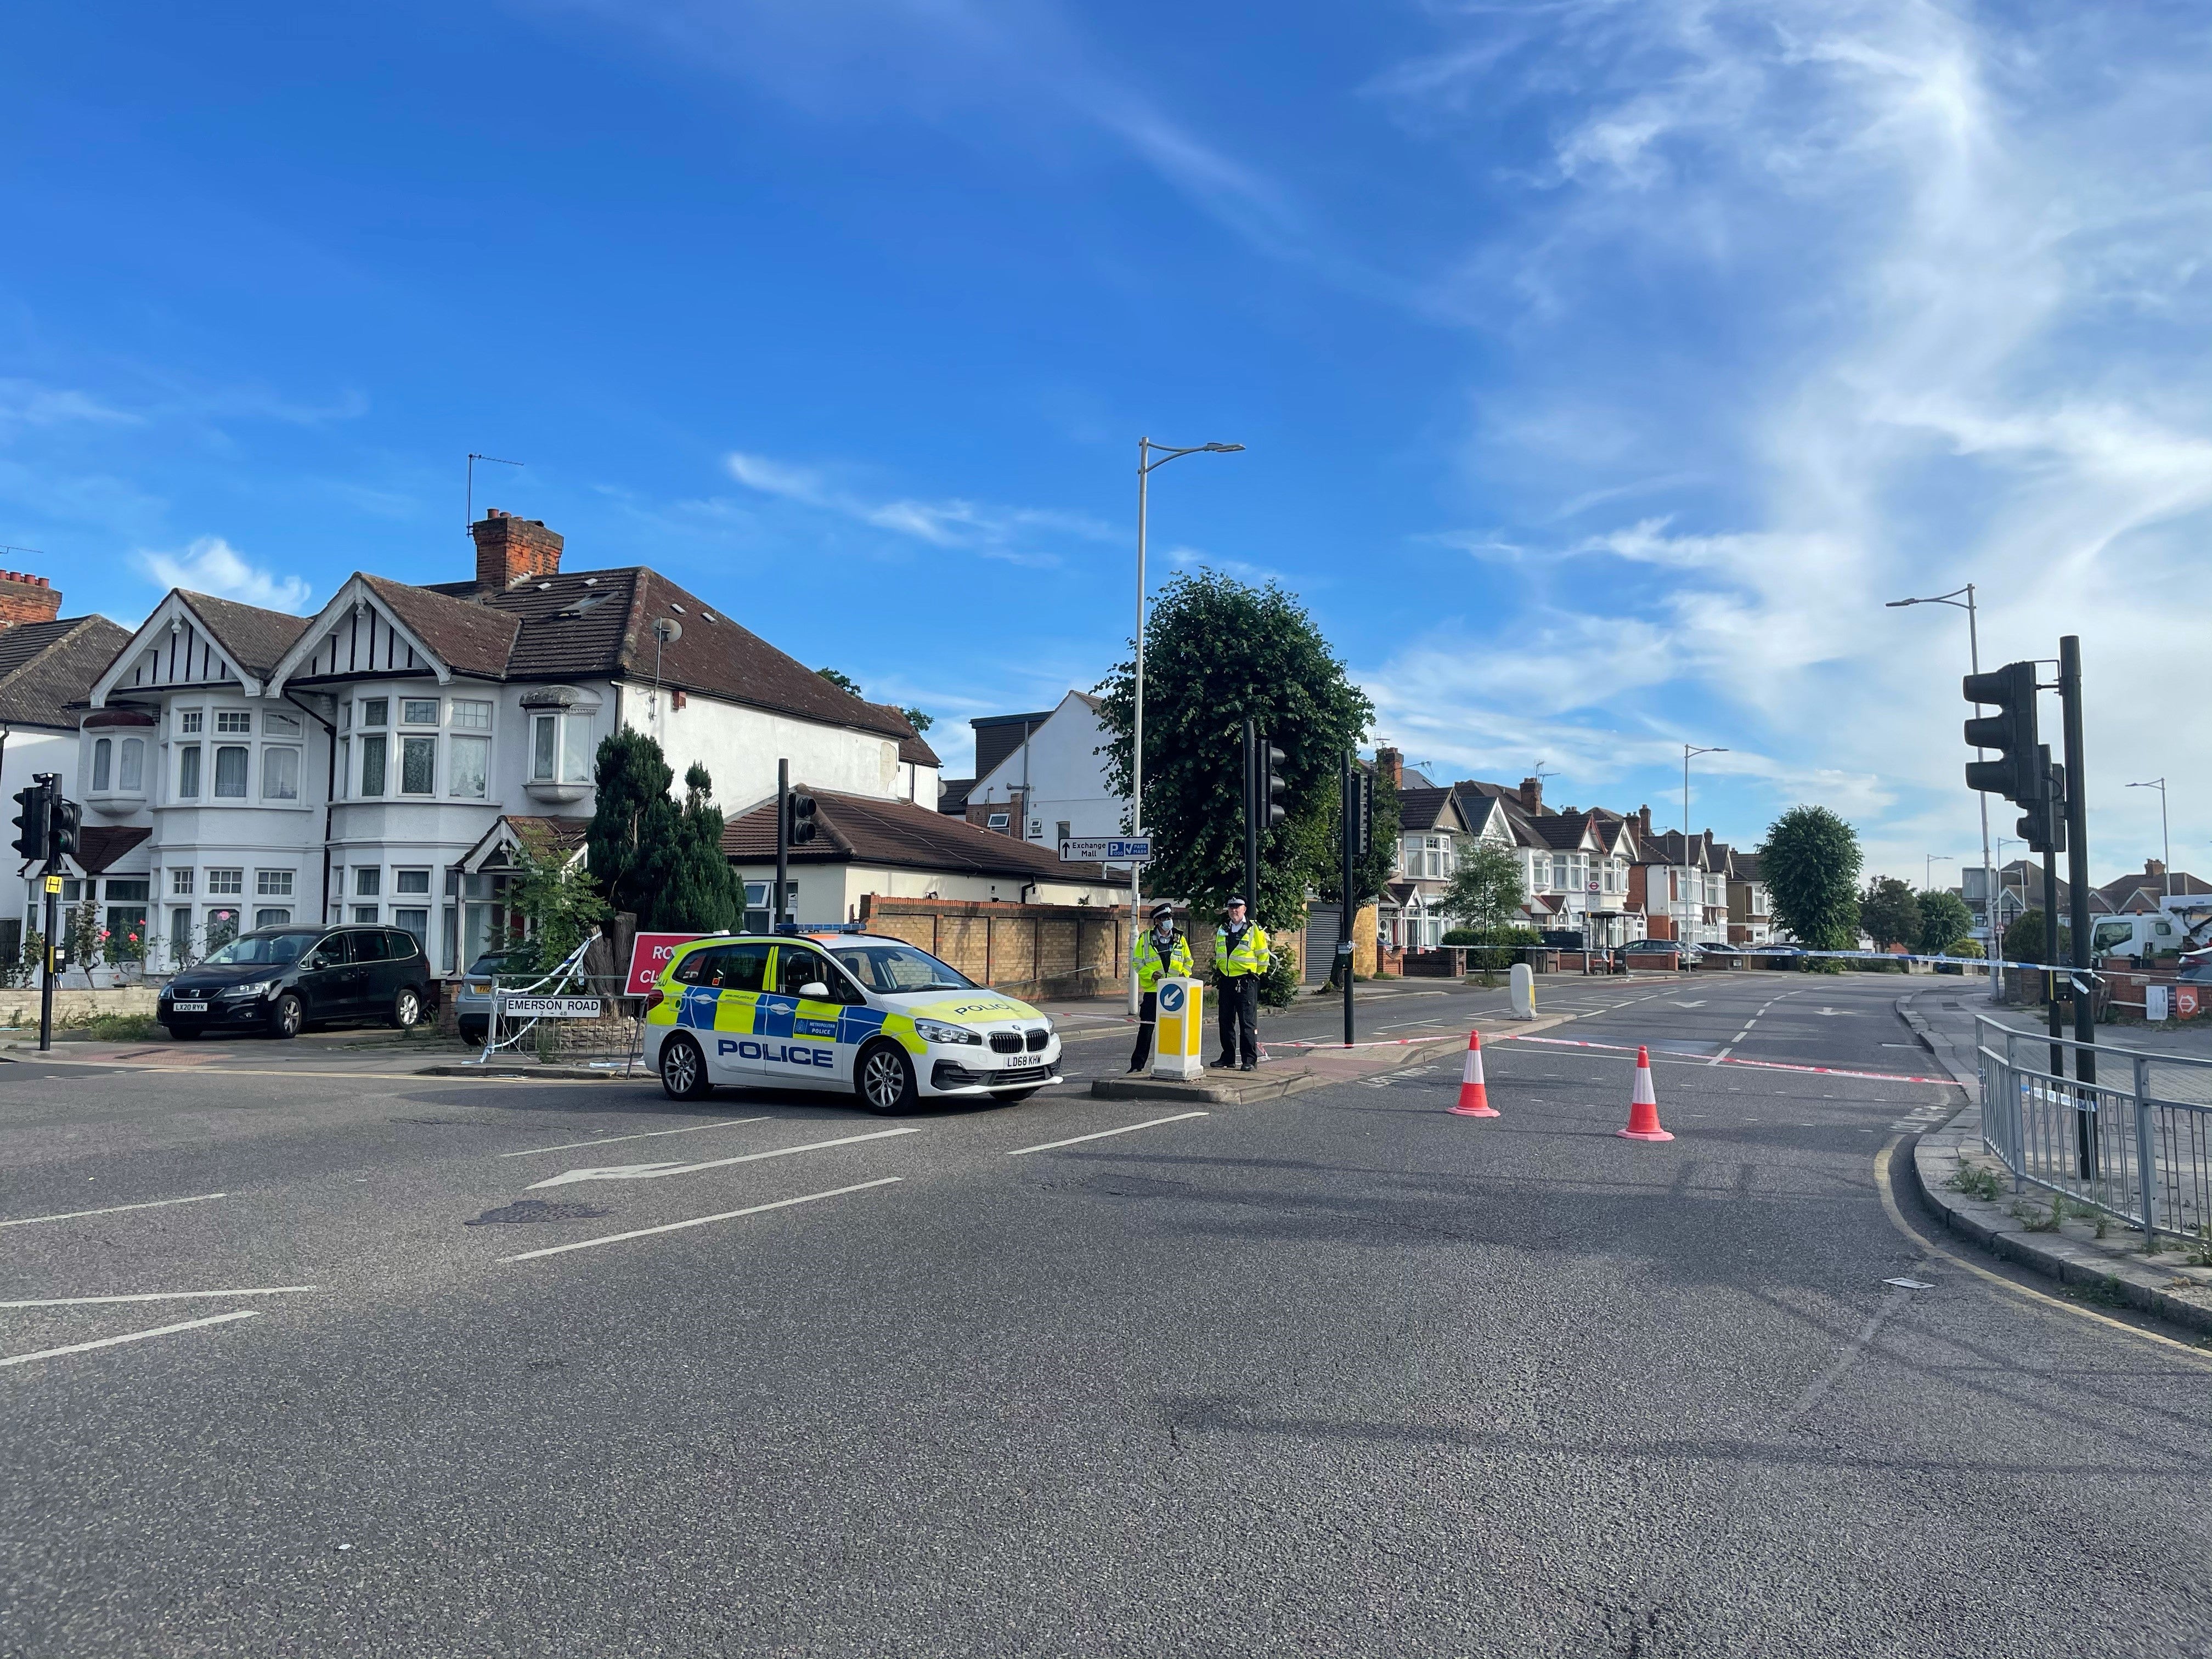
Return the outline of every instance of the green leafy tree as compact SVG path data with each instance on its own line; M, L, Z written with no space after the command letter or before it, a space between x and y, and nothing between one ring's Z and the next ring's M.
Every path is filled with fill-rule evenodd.
M597 752L594 773L597 805L586 839L590 868L616 909L635 914L642 928L654 911L658 894L669 880L678 838L679 811L669 792L674 777L656 740L626 727L604 738Z
M1923 930L1923 918L1918 901L1907 882L1895 877L1876 877L1869 883L1860 901L1860 926L1879 947L1886 949L1901 944L1910 948L1917 946Z
M933 717L924 712L918 707L908 707L900 711L918 732L926 733L934 724Z
M1949 952L1954 945L1967 939L1973 927L1972 915L1960 895L1943 890L1929 890L1917 895L1921 924L1917 949L1923 954L1939 955Z
M743 886L721 848L725 815L712 803L710 775L696 763L686 771L686 796L676 824L671 856L666 862L665 881L653 896L650 927L654 931L699 933L734 930L743 919ZM641 912L641 927L647 926L644 912Z
M830 667L821 667L817 672L820 677L854 696L860 696L862 692L858 683L841 672Z
M512 947L528 958L511 963L504 971L548 971L567 958L611 912L587 866L533 830L524 831L516 848L514 907L525 917L525 934Z
M1856 881L1863 860L1856 832L1842 817L1823 806L1798 805L1782 814L1770 828L1760 852L1760 870L1770 893L1774 919L1808 951L1846 951L1855 947L1859 925Z
M1464 843L1449 885L1438 904L1443 912L1487 936L1516 924L1525 894L1521 865L1511 854L1491 842Z
M1156 854L1146 874L1149 890L1187 897L1200 919L1217 913L1221 900L1243 888L1242 733L1247 716L1283 751L1286 820L1262 836L1255 920L1275 930L1301 921L1307 890L1334 887L1333 836L1343 757L1358 744L1374 711L1296 597L1273 583L1256 588L1203 568L1171 578L1158 595L1146 640L1144 826L1156 839ZM1109 787L1126 795L1131 775L1134 661L1121 663L1099 686Z
M2054 958L2046 951L2045 912L2039 907L2024 911L2005 928L2002 938L2003 954L2006 960L2064 966L2071 963L2070 927L2062 920L2057 931L2057 949Z

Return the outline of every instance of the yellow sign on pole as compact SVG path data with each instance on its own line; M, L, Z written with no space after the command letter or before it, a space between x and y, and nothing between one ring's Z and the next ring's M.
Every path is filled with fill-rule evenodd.
M58 895L62 890L63 878L58 874L48 874L44 878L44 891L48 894Z

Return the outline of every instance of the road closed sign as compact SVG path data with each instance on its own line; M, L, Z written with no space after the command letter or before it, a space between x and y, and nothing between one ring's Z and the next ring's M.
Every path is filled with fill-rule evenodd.
M678 949L702 935L673 933L641 933L636 935L623 994L641 997L650 994Z

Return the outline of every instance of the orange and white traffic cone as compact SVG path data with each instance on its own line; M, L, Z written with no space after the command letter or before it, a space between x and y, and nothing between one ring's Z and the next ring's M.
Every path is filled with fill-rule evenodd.
M1656 1095L1647 1048L1639 1045L1631 1106L1629 1126L1614 1133L1620 1138L1656 1142L1671 1141L1674 1137L1661 1127L1656 1108Z
M1501 1115L1488 1104L1480 1048L1479 1030L1471 1030L1457 1103L1449 1109L1452 1114L1474 1117L1496 1117Z

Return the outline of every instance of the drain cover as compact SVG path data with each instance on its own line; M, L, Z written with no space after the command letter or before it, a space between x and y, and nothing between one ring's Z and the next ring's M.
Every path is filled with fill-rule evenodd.
M491 1210L464 1224L468 1226L562 1221L600 1218L611 1213L607 1210L582 1205L550 1203L525 1198L501 1208Z

